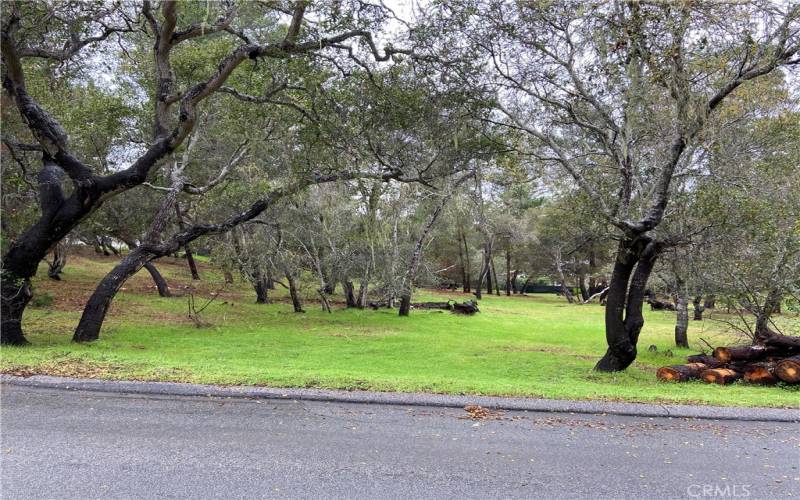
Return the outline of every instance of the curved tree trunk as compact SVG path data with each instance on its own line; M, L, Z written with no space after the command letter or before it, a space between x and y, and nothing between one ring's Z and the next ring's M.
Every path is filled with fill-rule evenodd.
M152 262L149 261L142 266L149 272L158 290L159 296L164 297L172 297L171 293L169 289L168 284ZM127 245L130 250L132 250L138 247L137 242L132 238L126 237L121 240Z
M642 310L646 285L660 250L659 244L647 238L642 237L632 240L627 238L620 241L606 299L605 322L608 350L594 368L599 371L620 371L625 369L636 359L638 337L644 322Z
M286 277L293 306L294 313L303 313L305 312L302 307L302 303L300 299L299 293L294 275L290 272L286 272Z
M194 258L193 253L189 245L184 246L185 257L187 261L190 272L193 280L200 280L199 272Z
M100 282L86 304L79 322L73 336L73 342L87 342L99 339L100 330L112 301L116 294L126 281L151 260L152 256L144 252L141 247L137 247L122 259Z
M157 269L154 264L148 262L142 266L148 271L152 278L157 288L160 297L171 297L171 293L169 289L168 285L166 281Z

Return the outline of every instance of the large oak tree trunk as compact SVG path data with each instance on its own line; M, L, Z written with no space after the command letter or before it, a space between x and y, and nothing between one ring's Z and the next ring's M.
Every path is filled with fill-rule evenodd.
M119 262L100 282L85 306L78 325L73 336L73 342L87 342L99 339L100 330L112 301L116 294L126 281L143 267L153 257L142 250L141 246L134 249Z
M639 334L644 323L642 308L644 302L646 285L660 250L659 244L646 237L639 237L634 239L625 238L620 241L606 299L605 322L608 350L595 366L595 370L611 372L624 370L635 360L637 353L637 346Z
M15 273L5 267L2 273L2 284L0 288L2 292L2 304L0 332L0 342L4 345L25 345L29 344L23 333L21 325L22 318L25 308L32 297L29 278L24 277L24 272Z
M66 236L95 206L96 198L100 196L99 191L88 185L78 185L67 199L61 188L63 170L53 159L45 155L42 169L38 175L41 215L37 222L24 231L10 246L2 260L0 311L1 318L0 343L6 345L24 345L28 344L22 331L21 322L24 311L32 296L30 280L36 273L39 264L46 256L49 250ZM56 160L62 156L56 154Z

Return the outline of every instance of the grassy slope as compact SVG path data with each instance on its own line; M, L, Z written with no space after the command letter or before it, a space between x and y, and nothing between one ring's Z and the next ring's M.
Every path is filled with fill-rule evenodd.
M23 322L33 347L2 349L1 369L9 373L44 373L107 378L185 381L209 383L459 393L637 401L686 402L725 405L800 407L800 390L785 387L713 386L700 383L666 384L655 381L655 367L681 362L687 354L700 350L699 336L718 344L733 342L715 321L693 322L690 329L691 351L671 348L674 312L648 312L640 343L643 351L634 365L622 374L601 374L590 369L604 350L602 309L599 305L570 306L553 296L517 297L486 297L477 316L461 317L442 312L412 312L411 318L398 318L393 311L366 311L337 309L333 314L322 313L315 302L307 302L307 314L294 314L286 301L264 306L253 304L253 293L243 284L224 290L202 315L211 326L198 329L186 318L187 298L158 299L145 272L130 281L115 302L100 341L90 345L74 345L68 339L80 315L80 305L104 271L113 266L114 258L72 257L62 283L43 279L44 265L35 284L38 292L49 292L57 298L48 308L32 308ZM190 282L181 260L158 263L176 292L183 293ZM207 265L202 265L203 281L196 284L198 301L221 289L221 275ZM462 301L463 294L427 292L418 296L448 296ZM657 354L646 350L652 343L658 347ZM281 289L274 294L283 301L285 294ZM670 348L675 357L663 354Z

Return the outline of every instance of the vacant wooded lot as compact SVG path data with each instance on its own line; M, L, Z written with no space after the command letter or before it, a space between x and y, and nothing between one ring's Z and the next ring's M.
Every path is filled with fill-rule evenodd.
M624 2L461 0L420 2L223 0L219 1L42 2L8 0L0 13L2 68L0 340L4 372L237 384L764 406L798 406L800 379L800 86L800 5L796 2Z
M799 407L797 386L762 387L739 384L724 387L697 382L670 384L656 381L656 367L680 362L688 355L706 347L698 338L721 345L738 339L712 318L726 316L716 312L690 324L690 349L676 349L673 344L674 311L647 311L641 353L634 365L625 372L609 374L590 370L602 350L603 308L597 304L571 305L556 295L485 296L480 303L481 312L473 316L457 316L444 311L416 311L408 318L397 318L395 310L346 309L336 302L330 315L309 302L306 314L294 314L287 294L279 287L273 291L270 304L255 304L249 283L224 284L222 273L209 264L199 263L204 281L192 281L183 259L160 260L160 267L177 297L159 299L149 275L141 273L128 282L116 300L100 340L90 344L74 344L70 339L85 299L95 283L119 259L82 253L72 258L61 282L47 279L44 265L33 284L38 295L53 296L52 303L32 307L24 325L33 345L22 348L3 348L2 372L22 374L44 373L85 377L389 391L413 391L564 398L697 403L752 406ZM199 328L187 317L190 288L199 310L217 291L220 295L200 314L207 325ZM462 292L421 291L419 300L468 299ZM790 314L779 321L797 322ZM652 344L658 347L656 353L645 349Z

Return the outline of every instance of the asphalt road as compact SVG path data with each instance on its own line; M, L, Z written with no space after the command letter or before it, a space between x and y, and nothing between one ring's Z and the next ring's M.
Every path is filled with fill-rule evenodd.
M508 412L489 420L470 420L465 411L455 409L331 403L108 394L3 385L1 401L2 499L73 498L614 498L783 498L800 495L800 430L796 424Z

